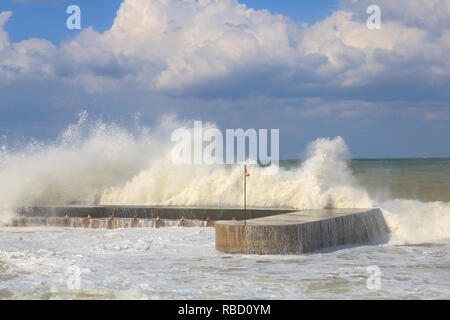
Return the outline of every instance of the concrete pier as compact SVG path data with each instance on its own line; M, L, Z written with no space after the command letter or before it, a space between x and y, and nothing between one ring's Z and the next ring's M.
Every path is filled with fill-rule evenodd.
M239 208L211 208L189 207L169 207L139 206L99 205L97 206L37 206L17 208L16 210L19 215L25 214L29 217L63 217L65 216L83 218L90 215L93 219L114 217L115 218L132 218L136 216L139 219L154 219L158 217L162 219L173 219L177 220L183 217L190 220L205 220L209 218L212 220L230 220L234 217L238 220L265 217L295 211L291 209L283 209L253 208L249 209L244 213L243 209Z
M245 213L242 209L224 208L192 208L170 207L130 206L36 206L16 209L18 216L13 225L18 226L47 225L73 227L96 228L159 227L169 226L192 227L216 227L216 249L223 252L232 253L263 254L290 254L307 253L323 249L348 245L359 245L383 243L389 241L389 229L380 209L335 209L305 210L301 211L289 209L248 209Z
M261 254L291 254L308 253L322 249L346 245L353 245L374 244L387 242L389 238L389 229L380 210L376 209L361 210L355 209L325 209L321 210L308 210L292 212L272 216L253 219L245 221L217 221L215 225L216 229L216 249L223 252L232 253Z
M183 227L214 227L214 222L197 220L183 220L185 221L170 219L165 220L157 219L143 219L123 218L119 218L111 220L110 218L101 218L57 217L28 217L26 218L17 218L13 220L9 226L16 227L31 227L44 226L63 227L78 228L101 229L111 229L134 228L153 228L172 227L176 226Z

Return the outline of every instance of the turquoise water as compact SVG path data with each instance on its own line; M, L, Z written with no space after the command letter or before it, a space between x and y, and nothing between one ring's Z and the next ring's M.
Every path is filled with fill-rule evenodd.
M414 199L422 201L442 201L446 202L450 201L450 158L433 159L357 159L349 160L349 166L363 188L367 190L372 198L383 200L390 199ZM287 169L296 168L302 163L298 160L281 160L280 166Z

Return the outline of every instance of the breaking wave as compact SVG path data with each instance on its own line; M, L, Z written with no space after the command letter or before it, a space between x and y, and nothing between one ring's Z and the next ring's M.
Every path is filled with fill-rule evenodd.
M159 125L151 128L137 125L132 133L116 124L88 121L86 113L82 113L78 122L71 125L52 143L39 143L34 141L24 148L12 151L5 145L0 150L0 201L3 207L0 217L0 223L10 220L15 206L51 204L108 204L241 207L243 202L242 177L242 166L208 165L190 165L174 164L171 157L172 143L169 138L173 130L182 127L189 128L188 123L178 122L174 116L164 116ZM298 168L280 169L276 175L265 175L262 168L255 166L248 167L251 174L247 187L247 204L254 207L277 207L302 209L337 208L367 208L377 206L382 208L389 226L393 232L392 242L423 242L450 238L450 207L444 203L426 203L415 200L404 200L394 199L381 202L371 199L368 193L357 181L348 166L349 151L342 137L317 139L308 146L306 159Z

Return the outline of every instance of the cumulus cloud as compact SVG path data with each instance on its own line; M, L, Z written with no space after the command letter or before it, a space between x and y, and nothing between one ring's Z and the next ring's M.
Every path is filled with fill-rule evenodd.
M73 86L80 86L91 93L113 90L125 85L135 85L150 91L182 96L223 97L258 95L297 97L319 97L325 94L332 99L360 101L364 100L405 99L412 90L423 95L432 94L439 99L448 98L448 87L450 83L450 0L425 0L377 1L382 10L382 30L369 30L366 26L366 9L370 1L341 0L341 8L325 19L310 26L301 27L285 16L272 14L268 11L248 8L234 0L124 0L110 29L101 34L90 28L85 29L77 36L56 47L46 39L32 39L12 44L2 26L12 14L8 12L0 13L0 81L4 83L29 77L41 81L56 79Z
M11 16L13 12L7 11L3 11L5 12L0 12L0 52L4 52L7 49L10 44L9 37L7 33L8 32L5 32L3 28L5 24Z
M450 11L450 1L446 0L394 0L377 0L376 3L381 9L382 15L384 21L401 21L402 25L412 26L418 28L424 28L430 31L438 32L442 29L446 29L450 28L450 21L449 17ZM374 3L374 0L340 0L340 5L343 10L354 12L354 19L366 20L365 9Z

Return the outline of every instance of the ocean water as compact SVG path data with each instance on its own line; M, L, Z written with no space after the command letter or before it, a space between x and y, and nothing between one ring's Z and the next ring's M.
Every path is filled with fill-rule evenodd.
M319 138L309 144L303 161L283 161L277 175L266 175L263 167L249 166L250 175L247 185L247 204L256 207L286 207L300 209L380 207L391 231L390 241L384 245L340 248L306 255L282 256L227 255L214 249L214 229L181 227L103 230L44 227L23 228L1 227L12 220L16 206L44 204L106 204L238 207L242 205L242 166L198 165L174 165L171 158L170 132L184 125L172 119L155 128L140 128L132 132L117 125L98 122L89 125L84 114L77 123L70 125L58 138L50 142L32 142L24 148L13 148L5 144L0 150L0 299L40 298L45 299L118 298L169 299L175 298L222 299L244 298L285 299L368 298L372 299L395 298L450 299L450 159L351 160L351 153L343 138Z
M450 271L449 241L441 241L411 245L394 245L362 246L305 255L270 256L246 255L231 255L216 251L214 247L214 228L184 228L172 227L157 229L120 229L110 230L43 228L0 228L0 297L6 299L266 299L448 299L450 295L449 275ZM371 286L372 266L380 269L379 287ZM72 278L79 272L79 288Z
M450 158L410 158L408 159L353 159L348 162L348 166L363 188L368 191L371 197L384 200L395 199L412 199L426 202L437 201L450 202ZM294 170L303 164L301 160L281 160L280 165L283 168Z

